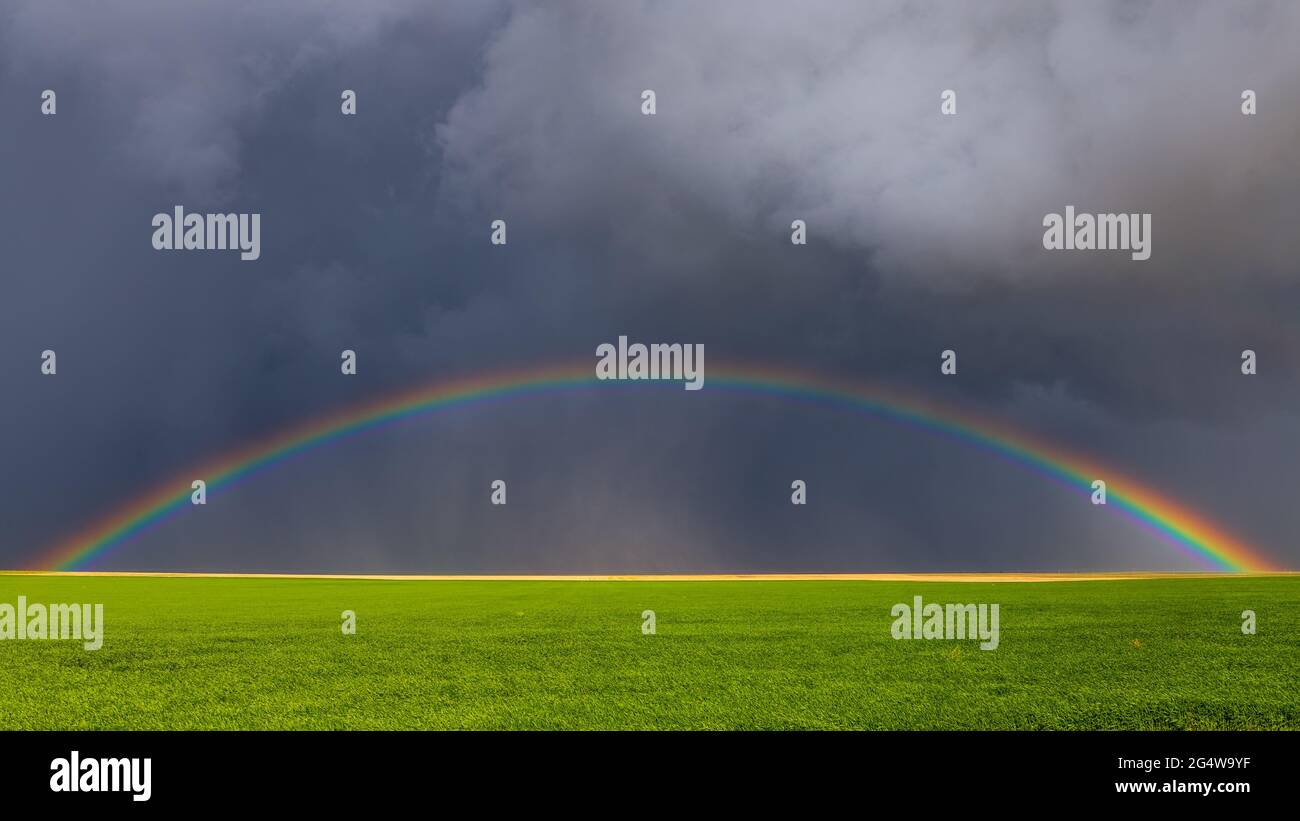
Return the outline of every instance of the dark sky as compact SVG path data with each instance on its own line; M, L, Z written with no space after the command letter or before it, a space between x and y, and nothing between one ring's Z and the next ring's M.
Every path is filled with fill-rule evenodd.
M23 566L52 543L191 465L331 410L458 374L585 358L615 337L706 345L705 391L580 391L435 415L310 453L183 514L104 557L103 569L456 572L1035 570L1183 569L1195 564L1116 513L975 449L849 414L707 389L708 361L776 362L846 380L882 383L989 416L1126 470L1254 543L1284 566L1300 566L1300 505L1294 504L1300 425L1300 8L1293 2L819 3L164 2L83 3L7 0L0 20L0 566ZM243 263L236 253L153 251L151 218L173 208L262 214L262 259ZM1152 213L1152 257L1042 250L1042 217L1069 204L1083 211ZM502 477L510 487L505 508L488 504L488 483ZM939 375L939 351L958 350L959 375ZM809 506L789 505L792 479L809 482ZM343 348L359 352L358 376L338 373ZM490 246L488 225L508 220L508 246ZM790 246L789 223L807 220L809 245ZM58 352L58 376L40 375L40 351ZM358 116L340 114L341 90L357 90ZM1240 374L1242 349L1258 351L1259 374ZM941 116L939 93L957 90L957 116ZM58 114L41 116L40 92L57 91ZM1240 113L1242 89L1258 93L1258 114ZM657 91L657 114L639 112L645 88Z

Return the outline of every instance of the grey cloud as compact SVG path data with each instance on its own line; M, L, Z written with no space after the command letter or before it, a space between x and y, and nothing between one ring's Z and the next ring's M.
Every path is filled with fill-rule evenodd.
M1293 82L1300 60L1292 44L1300 16L1294 4L1144 3L806 3L796 7L773 4L679 3L525 6L492 41L482 88L463 96L440 129L453 190L554 227L593 230L609 197L640 199L640 216L654 216L666 184L683 203L702 202L722 227L780 235L795 216L808 220L814 237L870 255L883 271L954 286L976 278L1087 275L1113 260L1069 259L1069 271L1043 272L1040 218L1071 203L1091 211L1154 211L1158 249L1154 264L1124 268L1129 275L1199 278L1226 264L1242 276L1293 271L1300 89ZM1245 87L1259 92L1262 113L1252 120L1240 115L1238 94ZM957 117L938 117L939 92L950 87L959 93ZM651 121L638 113L641 89L657 91L660 111ZM641 227L639 250L672 240Z
M117 161L129 164L136 179L170 186L182 196L227 200L240 194L241 147L281 90L303 77L333 64L344 53L372 48L415 17L432 16L441 34L453 36L483 27L497 12L494 3L450 2L430 6L411 0L379 0L362 4L337 0L326 2L240 3L200 0L182 5L144 0L107 4L86 4L56 0L12 4L2 33L6 65L25 74L76 80L81 97L63 103L96 108L102 114L95 140L109 144Z

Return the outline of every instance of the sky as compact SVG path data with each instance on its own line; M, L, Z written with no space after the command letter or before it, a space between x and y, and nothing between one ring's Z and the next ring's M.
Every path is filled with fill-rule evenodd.
M63 539L168 479L187 487L192 466L330 412L450 378L562 362L595 362L596 347L617 338L705 345L704 391L581 389L433 414L315 451L276 467L116 547L93 566L118 570L463 573L1065 571L1197 568L1183 552L1101 505L975 448L854 414L708 388L709 361L778 365L848 383L876 383L986 417L1114 466L1242 538L1283 567L1300 566L1295 450L1300 441L1300 6L1291 2L687 3L321 2L6 2L0 8L0 542L0 567L24 567ZM180 205L188 211L261 213L261 256L153 249L151 218ZM1044 250L1042 218L1065 210L1152 214L1152 256ZM357 375L340 374L341 350L357 351ZM808 483L808 505L790 504L792 480ZM507 481L508 504L489 503L492 480ZM958 352L958 374L939 373L944 349ZM507 245L489 243L494 219L508 222ZM356 90L357 115L340 113L342 90ZM1256 350L1258 373L1241 374L1241 351ZM790 244L794 219L807 222L807 245ZM56 351L58 374L42 375L40 354ZM41 114L42 90L57 92L57 113ZM956 91L956 114L940 112L943 90ZM1257 113L1241 113L1243 89L1256 92ZM656 113L642 114L644 89L656 91Z

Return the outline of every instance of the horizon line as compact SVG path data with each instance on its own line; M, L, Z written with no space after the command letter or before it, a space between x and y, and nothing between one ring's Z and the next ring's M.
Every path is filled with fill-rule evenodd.
M360 574L169 571L94 571L0 570L0 576L166 578L394 581L705 581L888 581L1013 583L1174 579L1254 578L1300 576L1300 571L1194 571L972 572L823 573L684 573L602 574Z

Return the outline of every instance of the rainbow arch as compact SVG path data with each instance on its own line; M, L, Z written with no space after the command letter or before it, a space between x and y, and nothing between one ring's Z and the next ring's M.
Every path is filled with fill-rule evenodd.
M1087 494L1094 478L1106 479L1108 506L1158 534L1208 570L1238 572L1271 572L1279 569L1254 547L1228 533L1196 512L1118 471L995 422L883 388L862 386L780 368L734 365L710 365L705 388L722 388L847 408L954 439L992 453ZM204 477L210 491L230 485L317 447L409 418L478 402L604 384L597 381L591 363L508 371L444 381L322 416L222 455L148 491L43 552L34 563L34 569L76 570L189 506L192 477Z

